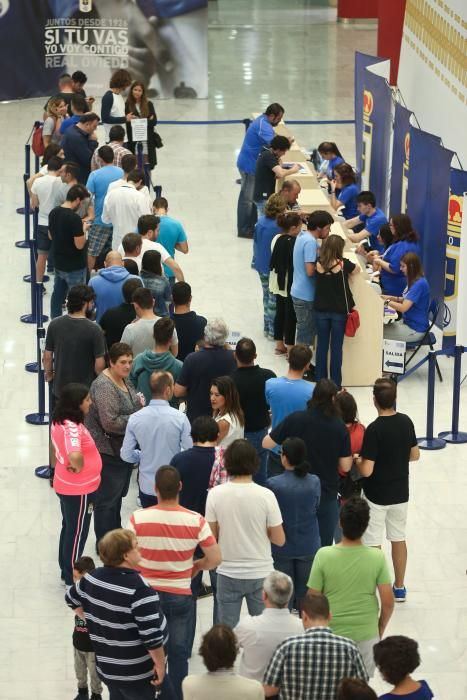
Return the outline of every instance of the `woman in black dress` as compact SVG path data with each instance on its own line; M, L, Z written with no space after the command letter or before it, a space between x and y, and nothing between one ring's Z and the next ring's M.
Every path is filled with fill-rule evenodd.
M147 141L143 142L143 149L144 161L149 163L151 171L157 163L156 148L156 137L154 129L157 123L157 117L154 106L152 101L148 100L146 94L146 89L143 83L139 81L134 81L131 85L130 92L126 101L125 108L127 114L131 114L136 118L147 118ZM127 126L128 142L127 146L134 154L136 151L136 143L133 139L131 122L127 122Z

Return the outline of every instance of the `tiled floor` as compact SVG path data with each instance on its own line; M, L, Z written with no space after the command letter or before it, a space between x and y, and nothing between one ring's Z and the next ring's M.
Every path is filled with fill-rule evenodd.
M29 311L29 288L21 279L28 270L28 252L15 248L13 242L23 237L23 219L14 212L22 202L23 145L34 119L40 116L43 99L0 106L2 168L0 174L3 323L0 372L0 443L1 447L0 496L1 527L0 548L1 573L0 637L2 641L2 662L0 666L0 697L6 700L64 700L72 697L75 688L71 644L72 618L64 604L56 560L59 519L58 502L48 484L33 477L33 468L47 459L47 428L26 425L24 414L36 410L36 376L24 372L24 363L35 359L35 328L19 322L19 316ZM203 101L168 101L157 104L159 119L240 119L276 100L285 104L287 119L336 119L353 118L353 53L356 48L369 53L375 52L376 36L374 29L336 26L333 11L306 0L221 0L210 4L210 99ZM282 373L286 362L273 356L271 344L262 338L260 284L250 266L251 242L235 238L235 211L237 194L235 156L243 136L243 125L207 126L160 126L165 146L159 154L157 181L162 184L173 214L184 222L190 237L190 254L180 260L194 291L194 308L206 316L222 315L233 328L256 339L260 363ZM388 631L412 636L420 641L423 663L419 674L429 680L439 700L464 700L467 696L467 578L467 521L465 504L467 483L467 447L451 446L440 452L425 453L412 470L409 532L408 601L396 610ZM413 417L419 435L423 435L426 400L426 373L424 369L401 385L398 407ZM325 139L335 140L351 162L354 158L352 126L298 126L295 131L299 143L309 147ZM449 428L452 378L451 362L441 361L445 382L437 387L435 431ZM368 387L355 390L363 423L375 416ZM200 602L198 633L210 627L211 600ZM134 487L125 503L126 515L136 506ZM200 661L195 655L191 668L200 670ZM86 550L91 553L94 542L90 539ZM384 687L377 677L374 687Z

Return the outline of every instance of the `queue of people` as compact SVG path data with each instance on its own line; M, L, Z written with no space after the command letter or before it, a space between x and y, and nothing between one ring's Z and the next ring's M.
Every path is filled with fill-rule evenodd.
M239 236L254 237L254 264L262 286L265 335L275 341L275 354L287 358L288 370L284 377L256 364L256 346L252 338L240 338L234 352L228 344L229 330L224 319L203 317L192 310L192 289L173 255L188 253L188 240L182 225L170 216L167 198L150 200L133 154L134 141L122 139L121 127L139 115L153 128L157 120L154 106L145 98L145 87L122 69L113 75L101 109L110 143L94 148L97 117L71 96L70 105L76 119L63 131L63 149L73 160L60 163L60 151L48 152L46 173L30 184L42 213L43 256L51 250L55 268L52 320L48 327L43 362L52 390L51 461L48 473L60 501L62 525L58 546L59 573L67 588L66 603L75 613L74 653L79 700L101 700L103 683L114 700L148 700L156 694L164 700L279 697L288 700L347 700L377 697L368 684L377 666L394 689L383 697L432 698L428 684L410 677L420 662L416 642L402 636L384 636L395 605L408 599L405 583L409 464L419 458L412 420L395 409L397 386L389 377L376 380L372 391L378 418L365 428L358 422L356 400L341 386L345 318L354 305L350 281L359 268L344 256L344 238L331 233L332 215L322 210L303 218L297 199L301 187L294 181L274 193L276 179L285 175L279 160L291 142L273 133L285 110L276 102L250 124L238 161L242 182L239 204ZM429 295L409 218L394 215L384 233L372 193L357 192L355 178L334 143L322 143L321 151L328 161L319 178L328 181L332 206L341 211L367 262L378 272L388 307L403 314L391 332L407 337L424 332L428 316ZM209 573L213 599L213 627L202 638L200 653L208 673L189 675L203 571ZM93 517L99 567L83 553ZM393 574L381 549L383 533L391 543ZM134 511L127 523L122 523L122 502L131 498ZM144 155L151 164L151 138ZM136 471L138 501L131 485ZM240 616L245 602L249 616Z

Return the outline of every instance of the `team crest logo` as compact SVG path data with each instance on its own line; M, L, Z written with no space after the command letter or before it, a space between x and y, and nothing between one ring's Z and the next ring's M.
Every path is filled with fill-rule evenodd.
M459 226L460 229L462 221L462 216L463 198L459 196L455 195L451 195L449 199L448 221Z
M364 90L363 97L363 106L364 118L368 118L372 113L374 105L373 97L371 92L367 90Z

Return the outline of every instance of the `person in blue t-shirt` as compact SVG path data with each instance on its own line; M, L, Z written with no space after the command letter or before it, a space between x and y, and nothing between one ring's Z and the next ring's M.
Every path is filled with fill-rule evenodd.
M385 638L374 645L373 650L375 662L384 680L394 686L391 691L379 696L379 700L398 700L402 698L409 700L431 700L433 693L425 680L416 681L410 676L421 663L417 642L405 636L399 635L393 635Z
M421 260L415 252L408 252L401 259L401 269L407 280L407 285L400 297L384 295L385 303L388 307L402 314L402 319L384 326L384 338L409 342L414 342L422 340L429 326L430 288L424 275Z
M372 256L373 267L380 270L380 283L381 289L384 294L400 297L406 285L406 279L400 264L402 257L409 252L419 253L418 236L414 230L409 216L405 214L392 215L389 224L393 238L392 242L381 255Z
M237 223L238 237L252 238L256 220L256 209L253 199L255 177L256 161L261 150L270 143L274 136L274 127L278 125L284 116L284 109L279 103L273 103L268 106L265 112L251 122L246 132L237 160L237 165L241 178L241 186L237 209Z
M348 231L347 235L350 240L355 243L360 243L368 238L368 246L359 245L357 253L366 256L370 250L376 250L382 253L384 249L377 239L378 233L381 226L389 222L382 210L376 207L376 199L374 194L369 191L362 191L357 196L357 207L359 215L345 221L345 225L348 230L352 229L363 224L364 228L356 233Z
M189 251L187 235L182 224L177 220L168 215L168 200L164 197L159 197L154 200L153 205L153 213L160 218L159 234L156 240L168 251L170 256L174 259L176 250L186 255ZM176 281L174 273L168 266L164 265L164 273L172 287Z
M309 368L311 357L311 351L309 347L303 344L296 344L290 349L288 358L289 368L287 376L270 379L266 381L265 390L266 401L270 408L272 429L281 423L283 419L293 412L305 409L308 401L312 397L315 386L312 382L307 381L302 377ZM283 473L283 469L280 459L280 450L278 446L272 448L268 445L262 445L269 450L267 468L268 478Z
M71 111L73 116L67 118L61 123L59 131L63 135L68 128L73 125L79 122L82 115L88 112L89 108L87 103L83 96L78 94L72 96L70 104Z
M113 229L111 224L104 224L102 220L102 215L105 197L107 193L110 183L123 178L123 169L113 165L114 155L113 149L106 144L98 149L98 155L103 167L91 172L87 180L86 187L93 197L94 211L94 220L88 234L88 269L93 270L97 258L103 251L110 250L112 246L112 235Z
M356 177L352 166L346 163L342 163L334 168L335 178L330 183L331 192L330 197L331 206L343 216L347 220L358 216L357 201L357 196L360 190L356 184Z
M318 248L317 240L323 240L329 236L333 218L328 212L318 210L310 214L307 221L307 231L301 231L297 237L294 248L293 257L293 281L291 289L292 298L297 321L296 326L297 330L296 342L312 346L316 332L315 327L313 307L315 292L315 271Z
M276 302L275 295L269 291L269 280L272 239L282 230L275 219L287 210L287 202L281 194L273 194L266 202L264 215L259 218L255 226L253 249L253 267L258 273L262 287L263 297L263 330L265 337L274 340L274 323L276 311Z
M317 149L322 159L327 162L326 168L318 173L318 179L322 179L326 178L330 181L335 178L334 170L337 165L344 163L344 159L335 142L323 142L319 144L318 149Z
M289 437L282 444L281 462L285 473L269 479L265 485L275 493L281 512L286 539L285 546L279 547L272 545L272 552L275 570L284 572L292 578L294 594L289 602L289 608L301 609L301 603L307 591L307 582L315 554L320 547L320 539L317 515L320 500L321 488L319 477L311 473L311 466L306 460L307 455L305 442L301 438Z

